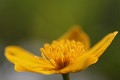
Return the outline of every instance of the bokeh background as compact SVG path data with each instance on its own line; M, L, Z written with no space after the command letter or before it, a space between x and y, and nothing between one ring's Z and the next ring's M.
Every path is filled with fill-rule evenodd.
M13 64L10 63L5 59L4 54L4 48L9 45L18 45L36 54L36 55L40 55L39 48L46 42L50 42L55 39L56 39L60 36L72 26L75 25L80 25L87 32L91 39L91 46L98 42L102 37L109 33L117 30L118 32L120 29L120 0L0 0L0 80L47 80L61 80L62 78L59 74L55 75L52 75L48 76L39 74L31 73L21 73L15 72L13 68ZM94 65L93 65L84 71L77 73L72 73L71 76L72 80L119 80L120 78L120 35L119 33L113 42L100 59L98 63Z

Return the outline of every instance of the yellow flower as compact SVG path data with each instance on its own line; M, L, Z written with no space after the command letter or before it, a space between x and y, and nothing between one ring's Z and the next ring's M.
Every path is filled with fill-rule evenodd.
M11 62L15 64L15 67L14 67L16 71L23 72L23 71L39 73L46 74L53 74L58 73L63 74L71 72L77 72L83 70L89 66L97 62L99 57L100 57L107 48L111 43L114 38L118 32L116 31L112 33L111 33L106 36L99 42L94 46L91 48L89 48L90 44L90 42L89 38L85 32L79 27L73 27L61 37L59 39L54 41L50 44L46 43L43 48L40 48L41 53L41 57L36 56L29 52L17 46L10 46L6 47L5 51L5 55L7 59Z

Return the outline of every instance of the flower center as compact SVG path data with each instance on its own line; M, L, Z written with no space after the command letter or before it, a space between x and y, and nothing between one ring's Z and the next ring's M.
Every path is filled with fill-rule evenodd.
M48 61L53 65L56 66L56 69L61 69L73 63L74 61L77 57L78 56L82 55L85 51L83 43L79 42L80 41L68 40L61 40L59 41L53 41L52 44L44 44L44 47L40 49L42 53L42 58Z

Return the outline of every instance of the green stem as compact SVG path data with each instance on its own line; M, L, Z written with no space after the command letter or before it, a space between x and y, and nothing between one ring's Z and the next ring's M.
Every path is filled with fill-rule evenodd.
M63 80L70 80L69 73L65 74L62 74Z

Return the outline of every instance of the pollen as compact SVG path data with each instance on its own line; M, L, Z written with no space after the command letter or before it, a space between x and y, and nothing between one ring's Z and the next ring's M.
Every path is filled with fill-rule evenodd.
M73 40L67 40L69 39L65 40L54 41L50 44L44 44L44 47L42 48L40 48L41 53L42 51L41 55L42 53L42 57L45 61L46 60L54 66L55 66L57 70L59 70L66 67L67 66L71 65L75 60L77 57L83 55L85 52L84 44L81 42Z

